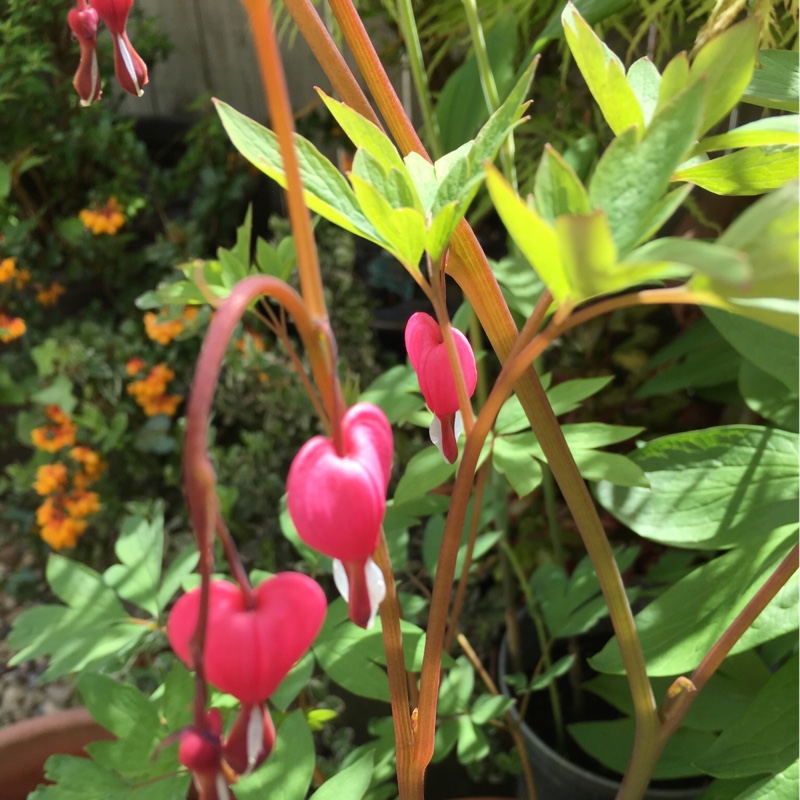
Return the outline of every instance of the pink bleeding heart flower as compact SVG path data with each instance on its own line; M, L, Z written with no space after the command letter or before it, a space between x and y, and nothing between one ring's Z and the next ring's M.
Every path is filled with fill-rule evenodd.
M431 440L449 463L454 463L459 455L457 441L463 429L455 380L439 325L434 318L424 312L417 312L410 317L405 330L405 343L411 364L417 375L421 391L428 406L435 416L430 428ZM468 395L472 397L477 381L477 371L475 359L470 343L459 330L451 328Z
M96 39L98 20L98 14L96 10L87 4L87 0L77 0L77 6L69 11L67 16L69 26L78 42L80 47L80 62L73 81L74 86L80 98L81 106L88 106L101 97L101 84L96 51Z
M256 606L247 609L242 591L234 584L221 580L211 582L204 659L205 678L218 689L236 697L245 705L258 706L269 698L292 667L309 648L322 626L327 608L325 594L316 582L301 573L285 572L269 578L254 590ZM194 633L199 615L200 591L199 587L182 596L171 610L167 626L167 636L174 651L189 668L194 668L190 651L190 640Z
M127 35L126 28L128 17L133 4L133 0L89 0L90 4L94 8L113 36L115 64L115 72L118 82L125 91L134 96L142 96L143 88L148 82L148 71L146 65L133 47Z
M385 585L381 571L372 559L379 537L386 506L386 493L391 473L393 442L391 427L384 413L377 407L368 403L359 403L348 409L341 421L343 453L338 453L332 440L322 436L315 436L303 446L292 463L287 480L287 502L290 515L300 538L308 545L334 559L334 577L338 588L348 603L350 620L364 628L371 626L378 608L385 595Z

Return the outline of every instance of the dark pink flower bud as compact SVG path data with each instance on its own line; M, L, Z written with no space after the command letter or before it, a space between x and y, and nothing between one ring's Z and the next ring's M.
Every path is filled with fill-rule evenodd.
M255 589L256 607L246 608L242 593L236 585L222 580L211 582L204 661L206 679L218 689L236 697L244 704L252 706L261 704L269 698L292 667L308 649L322 626L327 608L325 594L316 582L301 573L285 572L271 577ZM171 610L167 626L167 636L174 651L188 667L193 668L190 646L199 615L200 591L199 587L182 596Z
M430 430L431 438L447 461L454 463L458 456L457 439L460 434L461 422L456 384L439 325L434 318L424 312L416 312L408 321L405 332L405 343L411 364L417 375L422 393L428 406L435 416ZM468 395L473 395L477 381L477 372L474 354L468 340L459 330L453 328L452 332Z
M146 65L131 44L127 35L126 28L128 17L133 4L133 0L88 0L97 12L113 36L113 40L115 60L115 72L118 82L125 91L135 96L142 96L143 88L148 82L148 73Z
M275 728L268 710L264 705L241 705L229 735L223 746L223 754L226 762L239 775L249 774L267 758L274 748L276 737Z
M73 82L82 106L88 106L101 97L101 84L96 51L96 36L98 21L97 11L86 3L86 0L78 0L77 7L71 9L68 13L68 23L80 47L80 61Z
M391 472L393 441L391 427L384 413L373 404L361 403L349 408L341 422L344 453L338 453L330 439L320 436L314 437L303 446L292 463L287 482L288 509L300 538L312 547L334 559L334 576L338 587L348 601L351 620L362 627L369 627L385 592L382 573L371 559L377 545L386 506L386 493Z
M222 762L223 748L221 739L222 721L219 709L210 709L206 716L207 726L201 730L195 727L190 727L177 734L180 742L178 753L179 762L191 771L199 796L211 800L232 800L233 796L229 789Z

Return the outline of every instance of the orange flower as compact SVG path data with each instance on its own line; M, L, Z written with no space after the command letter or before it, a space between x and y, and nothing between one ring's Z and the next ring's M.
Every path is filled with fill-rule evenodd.
M162 345L167 345L173 341L185 328L183 321L178 319L159 321L159 316L152 312L149 312L144 315L144 323L147 336L151 339Z
M88 516L100 510L99 495L95 492L87 491L83 489L75 489L63 497L63 505L68 515L74 518L79 518Z
M4 313L0 313L0 341L7 343L21 337L26 331L26 324L20 317L11 317Z
M129 376L134 376L143 370L146 365L144 360L138 357L134 357L127 362L125 367L126 371Z
M74 547L79 537L84 531L88 523L84 520L74 518L66 512L61 502L61 497L49 497L37 508L36 519L41 529L40 534L41 538L55 550L60 550L65 547Z
M39 427L31 430L31 438L35 447L46 452L55 452L64 447L75 444L76 427L65 413L57 405L49 405L46 410L46 414L53 424Z
M64 488L66 484L67 476L67 467L62 463L56 462L54 463L41 466L37 469L36 480L32 485L37 494L42 496L46 496Z
M37 301L44 307L51 307L57 305L60 296L64 294L66 290L61 284L53 283L47 288L40 287L36 297Z
M99 454L85 446L76 446L70 450L69 454L71 458L84 468L75 474L73 481L74 485L80 489L84 489L91 483L97 480L105 469L106 465L100 458Z
M198 315L199 311L199 307L195 305L186 305L182 313L183 318L187 321L190 322L194 321Z
M25 287L31 278L31 273L26 269L20 269L22 270L17 270L14 278L16 290L17 288L19 290Z
M162 363L154 366L145 378L135 381L128 385L127 392L134 397L147 416L153 416L161 414L173 415L183 398L178 395L166 395L167 384L174 378L174 373L166 364Z
M97 236L102 234L115 235L124 224L126 219L116 199L112 196L103 207L93 210L84 208L79 214L79 218L87 229Z
M10 283L17 273L16 266L16 258L4 258L0 263L0 284Z

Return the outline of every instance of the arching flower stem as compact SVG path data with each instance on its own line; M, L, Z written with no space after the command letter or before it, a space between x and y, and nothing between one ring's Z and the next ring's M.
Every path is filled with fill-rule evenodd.
M325 382L317 381L331 425L331 436L338 453L344 454L341 427L341 421L345 408L342 392L335 369L336 357L334 338L331 333L309 210L304 200L298 160L293 141L294 129L292 112L269 0L242 0L250 21L263 85L272 126L277 136L287 183L286 193L289 216L296 247L301 293L320 334L319 345L327 348L328 360L331 366Z

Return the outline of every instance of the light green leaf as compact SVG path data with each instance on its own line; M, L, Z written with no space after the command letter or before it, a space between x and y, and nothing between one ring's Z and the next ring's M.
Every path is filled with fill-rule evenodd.
M427 447L416 454L412 457L399 481L395 491L394 498L395 503L399 505L426 493L439 486L453 475L455 471L455 465L448 464L442 457L436 448Z
M500 473L505 475L512 487L519 497L525 497L540 485L542 481L542 470L540 462L533 455L531 445L536 441L533 433L522 433L515 435L497 437L494 443L492 461L495 469Z
M574 450L573 455L583 479L594 481L607 481L616 485L645 487L649 485L646 477L641 468L627 457L619 454L593 450Z
M797 523L775 526L766 516L754 522L750 529L752 536L747 544L716 558L696 569L668 589L636 616L636 625L647 664L648 674L654 676L671 676L687 673L694 669L792 547L797 535ZM589 662L597 671L622 674L624 669L615 637ZM778 629L760 631L761 640L752 635L748 642L750 648L783 634L790 623L797 629L797 619L794 613L794 619L785 621Z
M312 795L310 800L342 800L345 796L349 800L361 800L369 788L373 771L374 751L369 751L362 756L354 763L332 776Z
M642 231L649 223L649 217L664 194L676 168L683 162L695 143L703 106L704 85L699 83L677 94L657 112L642 141L638 143L634 131L628 131L613 141L602 157L589 184L589 197L593 207L602 209L608 217L614 239L622 256L640 240Z
M478 697L470 710L470 715L474 723L478 725L484 725L494 719L499 719L515 705L514 699L500 695L494 695L483 694Z
M318 94L339 125L357 149L362 149L368 152L379 161L387 173L392 167L404 171L405 166L401 157L392 141L378 127L347 105L332 98L319 88L315 87Z
M48 560L46 575L48 584L54 593L70 607L85 609L86 616L98 619L106 615L114 617L126 617L125 613L113 590L104 582L101 575L89 567L81 563L56 554L51 554Z
M719 135L705 138L695 147L694 154L720 150L757 146L782 145L800 145L800 131L797 126L800 119L797 115L785 115L757 120Z
M565 36L573 56L594 98L613 132L618 136L633 126L637 128L634 138L641 138L645 126L643 113L634 90L626 79L624 66L618 57L597 37L572 4L568 2L563 11L561 17Z
M380 237L361 211L348 183L338 169L307 140L296 134L294 140L304 187L304 198L310 210L350 232L382 245ZM285 188L286 182L276 134L236 111L222 101L216 101L215 105L225 128L232 142L242 155L255 166Z
M750 147L675 172L672 180L690 182L715 194L741 196L758 195L781 187L788 182L798 177L798 148L790 146L777 145L768 147Z
M455 201L439 208L428 228L425 241L425 249L434 261L439 259L444 252L454 231L463 216L458 203Z
M492 201L507 231L519 248L523 255L533 267L559 304L564 303L570 295L570 287L563 268L558 239L556 232L540 215L526 205L496 169L489 167L487 171L486 182Z
M350 179L358 202L362 210L383 241L386 249L398 258L408 270L417 270L424 250L426 235L425 221L422 216L415 208L393 208L381 193L373 186L352 173Z
M739 390L747 406L756 413L783 429L797 432L800 413L797 389L792 391L785 386L783 382L773 377L748 360L742 360L738 378Z
M130 788L121 778L91 760L65 755L54 755L46 760L45 769L47 779L56 785L41 786L29 796L30 800L128 800Z
M457 717L459 728L457 747L457 756L460 763L465 764L475 763L487 758L490 752L490 746L485 733L466 715L461 715Z
M763 779L736 796L733 800L794 800L798 797L799 765L796 761L779 774Z
M314 665L314 657L309 650L291 669L270 698L270 703L280 710L285 712L309 681L313 673Z
M434 165L413 150L403 158L410 178L426 214L430 211L438 186Z
M676 54L666 66L662 75L659 91L658 109L662 107L676 95L684 90L689 85L690 77L690 66L686 51Z
M663 437L650 442L628 455L643 470L652 489L614 487L603 481L597 486L596 494L602 505L641 536L666 544L712 550L735 545L750 538L750 526L763 519L766 512L782 501L794 503L797 497L797 436L782 431L754 426L734 425Z
M126 739L135 733L145 738L156 735L161 728L155 706L135 687L98 673L87 672L79 677L77 684L83 701L96 721L120 739Z
M780 773L796 762L798 757L798 658L795 656L785 663L761 690L745 712L734 724L727 728L708 750L695 759L695 763L705 772L715 777L730 778L762 775L766 773Z
M562 425L562 432L571 450L577 449L588 450L619 443L635 436L642 432L643 428L636 426L625 426L602 423L570 423Z
M739 250L747 255L753 274L753 279L747 287L735 288L701 276L696 276L689 285L701 291L712 291L716 296L710 303L797 335L798 263L798 187L795 181L760 199L739 216L718 240L721 245Z
M553 225L557 217L568 214L585 215L591 212L587 191L573 169L551 145L547 144L536 172L534 183L535 209L549 225Z
M443 538L445 523L443 516L434 516L429 519L426 525L422 548L423 561L428 572L432 577L436 574ZM491 531L476 536L472 557L473 564L485 554L496 544L501 534L497 531ZM466 558L472 506L470 506L470 512L463 529L454 572L454 579L458 578L463 570L464 564Z
M547 389L548 399L556 416L575 410L583 400L593 396L603 389L613 380L613 376L600 376L592 378L576 379L561 382Z
M798 62L797 52L786 50L763 50L758 53L758 68L755 72L741 99L745 102L764 107L797 113L800 105L800 66Z
M547 668L532 677L527 686L526 690L532 692L544 690L552 683L571 669L575 659L575 654L571 653L560 658L554 662Z
M474 668L467 658L462 655L457 658L454 665L445 675L441 682L439 693L439 713L443 715L462 713L467 709L475 684L475 672Z
M642 112L645 126L649 125L658 106L661 78L659 71L649 58L643 57L634 62L629 69L627 75L627 80L637 99Z
M160 580L164 538L163 523L163 504L159 502L152 512L150 520L145 516L133 515L126 517L123 521L115 547L115 552L121 563L111 566L104 574L104 579L119 595L155 616L160 614L161 608L158 602L158 592Z
M702 122L698 133L702 134L725 116L738 102L750 82L756 62L757 41L759 34L759 21L752 15L743 21L730 27L702 47L690 67L690 81L704 80L706 85L705 103Z

